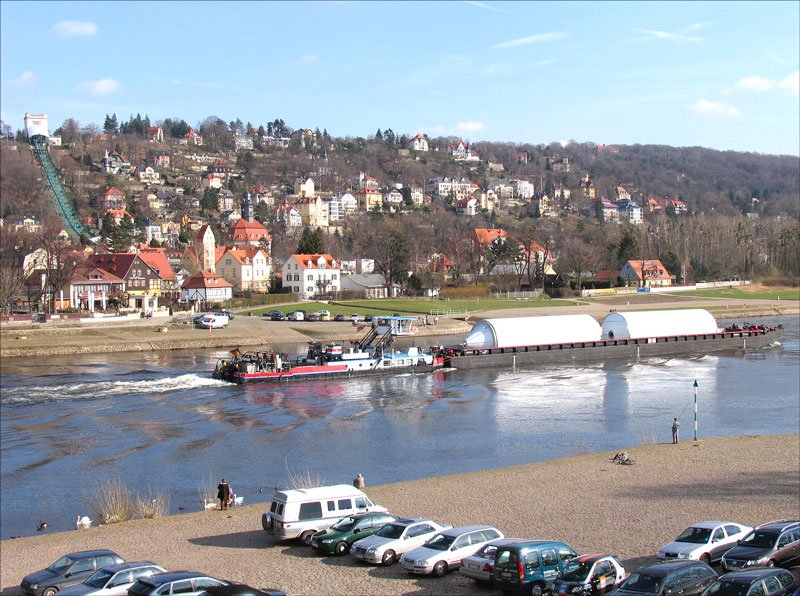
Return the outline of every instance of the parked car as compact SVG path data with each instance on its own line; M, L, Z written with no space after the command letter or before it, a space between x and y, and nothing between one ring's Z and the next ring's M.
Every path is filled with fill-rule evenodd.
M792 520L782 520L760 525L754 529L741 539L738 544L728 551L722 558L722 568L728 572L752 566L791 566L800 562L800 521Z
M800 583L791 572L784 569L764 568L753 568L741 571L728 573L721 576L705 589L701 596L789 596L800 588Z
M352 313L351 315L350 313L349 319L350 321L355 323L359 322L360 318L360 315L357 313Z
M306 321L319 321L320 319L319 315L315 313L310 313L304 317Z
M227 316L216 314L207 314L197 322L198 327L209 329L222 328L226 328L229 322L229 320Z
M59 590L82 582L99 569L111 565L125 562L118 554L109 550L89 550L70 553L62 557L46 568L25 576L20 585L23 593L29 596L54 596Z
M459 571L463 575L475 580L477 582L491 582L494 575L494 563L495 553L498 547L512 544L524 541L524 539L518 538L502 538L485 543L476 553L463 559Z
M675 560L647 566L632 573L612 593L616 596L664 596L668 594L678 594L682 596L694 596L699 594L716 579L716 573L706 563L698 561L679 561Z
M338 313L334 315L333 320L337 322L341 322L346 321L346 316L342 313Z
M276 313L280 313L281 315L283 314L281 311L277 310L269 310L262 313L262 317L267 318L271 318Z
M331 526L344 516L362 512L388 512L386 508L376 505L360 490L351 485L341 484L337 485L301 489L277 490L273 496L269 512L262 515L262 527L269 534L280 540L299 538L304 544L309 545L314 534Z
M245 584L228 584L228 585L208 587L200 596L286 596L285 591L274 589L257 589Z
M143 562L129 562L114 564L101 568L81 583L65 588L59 592L61 596L124 596L132 584L140 578L151 576L158 573L165 573L166 569L152 562L147 561Z
M214 313L214 314L222 316L227 316L229 320L233 320L235 316L233 312L231 311L218 311Z
M470 525L444 530L433 536L421 546L414 549L402 555L400 562L403 569L409 572L417 574L430 574L436 577L443 577L448 570L460 567L462 559L475 553L484 543L504 537L503 533L494 527L483 525Z
M659 561L674 559L686 559L701 560L708 564L719 561L726 552L736 545L737 541L753 529L752 527L728 521L705 521L693 525L681 532L675 540L662 547L659 551L657 556Z
M331 319L331 315L330 311L323 309L315 312L314 314L318 316L318 320L323 321L330 321Z
M356 541L350 549L350 554L356 558L366 562L390 566L396 561L397 557L412 549L420 546L435 534L450 527L428 519L401 518L386 524L373 535Z
M374 315L370 313L369 313L364 316L364 321L369 323L373 321Z
M352 544L358 540L374 534L386 524L396 520L396 516L383 512L368 512L351 515L343 518L327 529L319 531L312 536L310 546L322 554L328 554L345 555L350 549Z
M287 320L298 321L303 321L305 318L304 313L301 311L292 311L286 314L286 316Z
M166 596L170 594L181 594L181 596L197 596L211 587L228 585L228 582L199 573L184 571L178 571L157 574L147 578L141 578L128 589L128 596Z
M498 548L495 555L493 584L502 590L511 591L522 591L537 596L551 589L557 576L563 569L566 562L577 556L576 551L563 542L548 540L536 540L516 543Z
M271 321L280 321L287 320L287 316L281 311L277 310L273 311L270 317Z
M615 555L603 554L582 555L565 562L564 566L554 582L553 594L560 596L570 595L587 596L596 596L610 591L624 580L626 576L626 572L621 562Z

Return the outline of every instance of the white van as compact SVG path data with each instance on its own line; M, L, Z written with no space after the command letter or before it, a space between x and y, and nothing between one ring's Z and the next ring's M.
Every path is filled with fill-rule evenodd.
M209 329L216 328L223 328L227 327L229 320L228 316L217 314L208 314L200 319L197 324L201 327Z
M360 490L348 484L302 489L279 490L274 493L269 513L262 514L262 527L267 533L280 540L298 538L305 544L310 544L311 536L318 531L328 528L341 518L355 513L368 512L388 512L386 508L376 505Z

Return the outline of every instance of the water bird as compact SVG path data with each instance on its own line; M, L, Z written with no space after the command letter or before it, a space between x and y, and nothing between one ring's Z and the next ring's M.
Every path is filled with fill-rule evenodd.
M9 537L11 538L9 539L16 539L21 537L21 535L13 535Z
M185 510L185 507L184 506L180 506L179 505L178 510L181 511Z
M76 530L82 530L87 529L92 525L92 520L87 516L82 516L78 515L76 519Z
M204 510L216 509L216 503L213 501L209 501L208 499L204 499Z
M47 529L47 523L41 520L37 526L37 532L40 532L46 529Z
M233 506L236 507L242 505L244 498L243 496L237 496L233 493Z

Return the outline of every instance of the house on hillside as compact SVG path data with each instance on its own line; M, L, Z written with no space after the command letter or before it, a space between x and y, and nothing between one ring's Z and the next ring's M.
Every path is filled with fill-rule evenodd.
M429 152L429 140L425 134L420 133L411 139L408 145L408 148L415 151L425 152Z
M330 254L293 254L284 264L282 268L282 287L287 288L296 293L303 299L309 299L319 295L327 295L341 291L341 267Z
M354 292L358 298L377 299L399 296L401 289L397 284L392 284L391 293L384 276L378 273L365 274L359 273L352 273L348 274L342 274L341 281L341 290Z
M260 248L246 248L242 249L226 248L216 263L216 270L222 278L229 282L235 291L253 291L261 293L265 293L269 291L272 275L272 262L269 254Z
M672 285L672 277L660 260L628 260L620 271L620 277L629 285L634 284L641 287L662 286L668 286Z
M206 304L213 303L223 304L232 299L232 285L226 281L219 275L213 272L201 270L186 279L181 286L181 293L180 302L198 305L199 309L204 309Z

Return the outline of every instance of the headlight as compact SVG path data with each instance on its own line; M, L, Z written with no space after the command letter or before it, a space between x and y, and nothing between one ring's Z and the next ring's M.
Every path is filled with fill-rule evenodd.
M333 539L326 539L321 541L322 544L329 544L333 542Z
M37 590L38 588L38 584L31 584L30 587L33 590Z
M691 558L689 553L678 553L677 556L678 559L687 559Z
M579 593L583 591L585 587L581 586L576 586L572 588L571 592L574 593Z
M378 553L378 549L374 547L373 548L369 548L366 552L368 553L366 554L374 555Z

